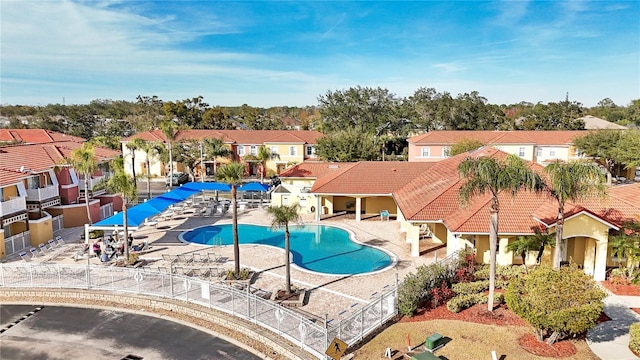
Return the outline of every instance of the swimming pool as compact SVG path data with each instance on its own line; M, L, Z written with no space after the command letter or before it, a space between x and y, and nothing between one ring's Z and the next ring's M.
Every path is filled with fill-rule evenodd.
M337 275L360 274L379 271L393 264L393 260L389 254L379 249L354 242L350 239L349 232L336 227L321 225L306 225L302 226L290 226L290 247L293 263L304 269L320 273ZM188 242L206 245L233 245L232 224L198 227L180 234L180 240ZM254 244L274 246L284 249L285 238L283 229L277 229L267 226L239 224L238 229L239 244Z

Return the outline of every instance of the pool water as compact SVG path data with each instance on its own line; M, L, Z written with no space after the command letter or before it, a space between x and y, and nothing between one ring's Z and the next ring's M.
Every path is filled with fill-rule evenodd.
M306 225L302 226L290 226L290 247L293 263L304 269L320 273L342 275L367 273L381 270L391 265L393 261L389 254L379 249L357 243L351 240L347 231L334 227L322 225ZM239 224L238 229L239 244L254 244L274 246L284 249L285 236L284 229L278 229L267 226ZM185 232L180 235L180 239L187 242L206 245L233 245L232 224L199 227ZM280 261L280 259L274 259L274 263Z

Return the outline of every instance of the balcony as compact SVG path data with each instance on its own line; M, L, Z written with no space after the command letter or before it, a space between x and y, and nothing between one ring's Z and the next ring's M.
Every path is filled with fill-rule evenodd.
M39 202L59 196L58 186L54 185L50 185L45 187L36 189L27 189L27 201L34 202Z
M88 187L90 191L93 191L95 186L102 181L105 177L106 176L99 176L91 178L90 178L88 183ZM85 185L84 178L80 177L82 178L79 178L79 182L78 186L81 192L85 190Z
M9 200L0 202L0 216L3 216L23 211L27 209L26 204L26 197L14 197Z

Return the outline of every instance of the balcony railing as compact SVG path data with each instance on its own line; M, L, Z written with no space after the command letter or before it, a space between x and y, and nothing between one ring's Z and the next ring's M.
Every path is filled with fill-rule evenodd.
M26 197L16 197L9 200L0 202L0 216L3 216L22 211L26 209Z
M59 196L58 186L54 185L50 185L45 187L36 189L27 189L27 201L41 201L53 198Z
M99 176L89 179L88 186L88 187L90 191L93 190L96 185L101 182L103 178L106 178L103 176ZM85 190L85 185L84 178L80 177L82 178L79 178L79 188L80 192Z

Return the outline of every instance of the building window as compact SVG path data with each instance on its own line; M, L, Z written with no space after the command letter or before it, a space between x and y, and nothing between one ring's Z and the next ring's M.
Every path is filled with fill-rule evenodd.
M251 145L250 148L250 154L255 156L256 154L257 156L257 146L253 145Z
M315 149L315 147L311 146L307 146L306 149L306 155L309 156L314 156L316 152Z
M297 147L295 146L290 146L289 149L289 155L292 156L296 156L297 154Z
M537 148L536 149L536 157L541 157L543 153L543 149L539 147Z
M520 147L518 152L518 156L520 157L524 157L525 155L525 147Z
M549 152L549 156L551 157L555 157L556 155L556 150L554 149L550 149Z
M421 157L429 157L430 155L430 147L422 147L421 152Z
M307 208L306 207L307 199L306 197L301 197L299 200L299 206L303 209Z
M451 156L449 155L450 153L450 147L446 146L448 147L443 147L442 150L442 157L445 158Z
M278 151L278 146L271 146L270 149L271 154L276 154L280 153Z
M243 156L245 155L245 151L244 146L239 146L237 151L239 156Z

